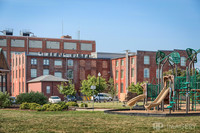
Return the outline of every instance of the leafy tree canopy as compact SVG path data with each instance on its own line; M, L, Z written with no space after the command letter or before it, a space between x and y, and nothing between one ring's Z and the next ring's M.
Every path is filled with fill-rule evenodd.
M75 87L71 80L70 79L68 83L64 82L63 82L59 85L57 85L57 87L60 93L66 95L64 96L70 95L74 96L76 93Z
M99 77L95 77L95 76L88 75L87 78L87 79L81 81L81 86L82 84L81 89L81 93L82 93L87 96L92 96L93 94L93 89L92 91L91 86L96 86L96 90L95 88L94 93L96 95L99 93L104 91L107 86L106 80L104 78L100 77L100 83L99 81Z
M128 88L129 91L133 93L137 93L138 95L143 94L143 87L141 85L144 83L140 83L138 82L137 84L131 83L131 84Z

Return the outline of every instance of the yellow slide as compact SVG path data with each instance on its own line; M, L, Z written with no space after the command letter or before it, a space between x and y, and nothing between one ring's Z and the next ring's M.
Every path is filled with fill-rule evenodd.
M170 88L165 89L165 86L155 100L151 103L145 105L145 107L148 111L149 110L153 107L155 107L159 105L162 101L163 99L164 101L164 99L167 95L169 92Z
M127 105L131 107L132 106L138 101L145 98L145 94L140 94L142 95L139 95L133 98L127 102Z

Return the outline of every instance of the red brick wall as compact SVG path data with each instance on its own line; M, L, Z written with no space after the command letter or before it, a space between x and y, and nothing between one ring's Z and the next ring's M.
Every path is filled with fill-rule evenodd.
M59 93L58 88L57 90L57 85L60 85L62 83L60 82L42 82L42 91L46 97L47 95L48 99L50 96L58 96L62 99L60 100L64 100L64 95ZM49 86L50 86L50 92L48 95L46 92L46 87Z
M91 54L91 52L95 52L96 50L96 43L95 41L87 40L77 40L71 39L47 38L33 37L15 36L8 36L0 35L0 39L7 39L7 46L0 46L3 50L7 52L7 61L9 66L11 66L11 51L22 52L27 52L25 53L31 52L35 52L58 53L76 54ZM28 40L35 40L42 41L42 48L28 48L27 45ZM60 49L47 49L46 46L46 41L55 41L60 42ZM65 42L72 42L77 43L77 50L65 50L63 45L64 43ZM24 44L25 43L23 48L19 47L11 47L11 39L17 39L15 40L21 39L19 40L24 40ZM80 50L80 43L91 43L92 45L92 51L86 51ZM11 78L11 73L7 75L8 87L8 92L11 92L11 85L12 87Z
M41 94L42 90L42 83L40 82L35 82L33 83L28 83L28 92L32 92L30 91L35 92L40 92Z

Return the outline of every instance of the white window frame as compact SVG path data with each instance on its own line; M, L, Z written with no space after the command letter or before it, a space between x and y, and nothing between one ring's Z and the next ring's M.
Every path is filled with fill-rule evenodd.
M62 60L55 60L54 63L55 66L62 66Z
M186 66L186 57L182 56L184 57L181 57L181 66Z
M43 59L43 65L49 65L49 59Z
M49 69L43 69L43 75L49 75Z
M150 77L149 68L144 68L144 78L149 78Z
M148 56L144 56L144 64L150 64L150 57Z
M57 77L62 78L62 72L58 71L56 71L55 73L54 71L54 76ZM60 75L59 76L57 75L59 72Z
M73 60L69 59L68 61L67 59L67 65L69 66L73 66Z
M37 59L35 58L31 58L31 65L37 65Z
M31 69L31 78L33 78L37 77L37 69Z
M49 94L51 93L51 87L50 86L46 86L46 93Z

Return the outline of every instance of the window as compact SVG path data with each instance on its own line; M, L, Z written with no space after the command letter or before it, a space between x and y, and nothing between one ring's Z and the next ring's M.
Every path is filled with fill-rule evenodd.
M16 71L16 79L17 77L17 69Z
M116 60L116 66L118 66L118 60Z
M67 76L69 79L73 79L73 69L72 71L71 69L67 71Z
M118 70L116 70L116 81L118 78Z
M131 64L134 64L135 62L134 58L131 59Z
M37 77L37 69L31 69L31 78Z
M22 77L24 77L24 69L23 67L22 73Z
M46 86L46 93L49 94L50 94L50 86Z
M0 46L7 46L7 39L0 39Z
M55 71L54 76L61 78L62 78L62 73L60 72L56 72Z
M64 42L64 49L75 50L76 50L76 43L66 42Z
M181 66L186 66L186 58L185 57L181 57Z
M149 78L149 70L150 69L146 68L144 70L144 78Z
M43 61L43 65L49 65L49 59L44 59Z
M21 93L21 83L19 81L19 93Z
M131 68L131 77L134 77L134 68Z
M81 50L90 51L92 51L92 44L86 43L81 43Z
M24 82L22 82L22 92L24 92Z
M42 48L42 41L33 40L29 40L29 48Z
M149 56L144 56L144 64L149 64Z
M158 73L159 75L158 70L159 69L156 69L156 78L160 77L159 76ZM162 72L160 69L160 75L161 77Z
M47 41L46 44L46 48L49 49L60 49L60 43L59 42Z
M123 93L123 83L121 83L120 93Z
M55 66L62 66L62 60L55 60L54 63Z
M43 75L49 75L49 69L43 69Z
M11 39L11 47L24 47L25 42L23 41L25 40L21 40Z
M73 60L68 60L68 66L73 66Z
M124 60L121 60L121 66L125 65L124 64Z
M37 63L37 59L33 58L31 60L31 65L36 65Z
M21 76L21 70L19 70L19 79Z
M121 79L125 78L124 77L124 70L121 70Z

